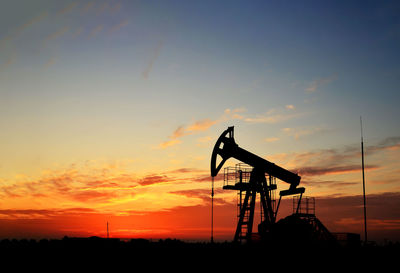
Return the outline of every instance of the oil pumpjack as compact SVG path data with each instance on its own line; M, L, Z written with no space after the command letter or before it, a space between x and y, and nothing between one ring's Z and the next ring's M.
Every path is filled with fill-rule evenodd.
M260 198L261 223L258 226L258 233L260 237L266 238L279 234L278 229L285 230L300 218L306 216L307 226L310 226L315 231L329 235L329 231L314 217L310 214L299 213L302 196L305 191L305 187L298 187L301 177L296 174L285 169L238 146L235 141L234 136L234 127L232 126L225 130L218 139L213 149L211 160L211 176L214 178L219 172L226 161L230 158L234 158L242 162L233 167L226 167L224 170L224 184L223 189L238 191L239 202L238 203L238 221L234 238L234 242L240 242L244 240L247 242L252 242L256 198L258 194ZM296 203L293 207L295 218L288 218L284 221L280 220L281 224L277 226L276 219L279 207L282 197L296 194ZM279 200L277 204L275 198L276 182L276 178L289 184L289 188L285 190L281 190ZM284 224L289 221L291 224Z

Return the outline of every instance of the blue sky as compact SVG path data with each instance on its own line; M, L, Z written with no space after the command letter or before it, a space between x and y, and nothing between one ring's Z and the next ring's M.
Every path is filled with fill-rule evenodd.
M297 2L275 1L202 1L186 3L182 1L105 1L101 2L79 1L9 1L1 12L1 43L2 119L6 126L13 121L18 124L8 130L21 135L27 130L38 138L63 132L76 141L104 134L105 128L115 128L107 135L113 140L109 143L101 136L99 142L109 147L118 138L124 138L131 134L139 137L138 142L150 135L155 146L178 127L202 119L218 119L226 109L244 108L248 116L262 115L273 109L287 116L285 107L292 104L297 114L281 123L244 122L243 138L249 129L262 144L262 139L282 136L284 128L315 132L311 139L287 139L285 146L295 150L299 145L310 149L355 143L358 139L360 114L364 117L366 139L379 139L400 134L397 120L399 93L399 5L394 1L313 1ZM209 135L217 135L227 124L223 124ZM280 148L269 147L275 154ZM61 135L53 141L62 141ZM41 133L31 132L38 128ZM240 124L240 120L230 122Z

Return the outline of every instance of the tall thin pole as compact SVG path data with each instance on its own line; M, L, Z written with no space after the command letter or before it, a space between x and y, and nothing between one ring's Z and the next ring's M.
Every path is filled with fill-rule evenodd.
M367 226L366 207L366 202L365 187L365 183L364 164L364 157L363 140L363 136L362 119L360 115L361 136L361 145L362 163L362 170L363 188L363 194L364 212L364 225L365 239L365 243L369 242L368 241L367 234Z
M109 224L107 220L107 239L109 239Z
M214 177L212 177L212 183L211 200L211 243L213 243L214 242L213 237L213 205L214 189Z

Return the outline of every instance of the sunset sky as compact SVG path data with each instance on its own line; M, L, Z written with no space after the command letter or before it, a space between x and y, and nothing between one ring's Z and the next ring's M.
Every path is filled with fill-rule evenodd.
M400 2L393 1L99 1L10 0L2 2L0 15L0 238L47 238L67 236L105 236L108 221L112 237L172 238L210 240L210 156L217 138L229 126L235 126L235 138L239 146L300 175L307 196L316 197L316 215L332 232L355 232L363 235L362 184L360 142L360 115L363 121L365 151L368 230L370 240L400 240L400 52ZM232 240L236 226L236 192L222 190L223 176L215 180L214 234L215 240ZM288 196L278 217L291 213L291 200ZM288 184L279 181L278 190L287 188ZM225 166L235 165L236 161L229 160Z

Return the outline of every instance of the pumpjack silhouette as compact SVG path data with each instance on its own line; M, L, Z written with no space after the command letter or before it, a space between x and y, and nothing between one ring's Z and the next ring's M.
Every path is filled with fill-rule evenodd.
M211 158L211 176L215 177L229 158L234 158L242 162L233 167L226 167L224 170L224 182L223 189L228 190L234 190L238 191L238 220L236 230L234 237L234 242L251 242L255 237L268 241L274 240L287 241L305 240L312 241L333 241L334 237L330 233L315 216L315 200L307 198L305 203L302 203L302 198L305 191L305 187L298 187L302 177L250 152L238 146L235 141L234 136L234 127L228 127L221 135L214 146ZM292 195L296 195L293 201L293 214L277 222L277 215L282 197ZM253 233L253 227L256 199L259 194L261 217L261 221L258 227L258 233ZM276 202L275 192L277 188L276 179L278 179L289 184L289 189L279 191L279 201Z

